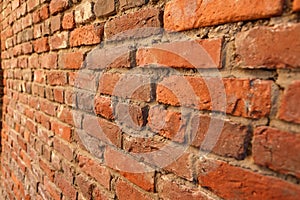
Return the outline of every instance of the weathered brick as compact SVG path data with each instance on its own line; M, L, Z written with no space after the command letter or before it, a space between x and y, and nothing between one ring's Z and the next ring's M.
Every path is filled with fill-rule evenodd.
M90 45L100 43L104 28L102 24L91 24L93 25L89 25L82 27L78 28L71 32L70 39L70 43L71 47L85 45Z
M27 11L30 12L34 9L39 5L39 0L28 0L27 3Z
M146 75L133 75L129 74L122 76L121 74L115 73L103 73L100 78L99 85L99 92L103 94L105 94L128 98L140 100L148 102L151 101L153 94L150 77Z
M225 78L221 80L218 78L207 78L203 79L199 77L181 76L173 76L165 78L160 84L159 82L156 93L158 102L159 102L176 106L185 106L195 108L202 110L211 110L213 105L215 105L213 110L225 111L226 113L238 116L257 118L268 116L271 108L271 92L272 82L270 81L245 79L241 79ZM225 95L223 100L221 94ZM226 96L226 102L224 102Z
M92 20L93 15L92 8L92 4L89 2L85 2L81 4L75 9L75 22L78 23L84 23L90 20L91 18Z
M67 48L68 44L67 42L68 40L68 32L61 32L56 34L51 37L50 36L50 40L49 45L51 50L53 50Z
M300 177L300 158L299 151L300 147L299 143L300 139L300 135L292 133L281 131L277 129L268 127L261 127L256 129L252 146L252 150L254 161L255 163L269 168L284 174L290 174L295 176Z
M55 14L64 10L68 8L69 6L69 1L67 0L51 0L49 8L50 8L50 11L51 15Z
M221 59L222 39L211 39L209 40L189 41L168 43L164 44L153 45L152 47L144 48L138 50L136 58L138 66L152 65L156 65L158 67L164 66L164 67L187 68L221 68ZM187 52L192 52L188 54Z
M112 102L111 98L103 96L96 96L94 102L94 106L95 104L94 110L95 114L100 115L108 119L114 119L112 104Z
M40 53L47 51L49 51L50 47L49 49L48 38L44 37L39 39L38 39L33 42L34 50L35 52Z
M200 171L198 177L199 185L203 187L209 187L212 192L225 199L282 199L293 199L300 194L300 187L291 183L282 180L278 178L268 176L264 176L260 174L238 167L230 165L224 162L218 161L206 160L198 164L198 168Z
M62 66L60 66L64 69L80 69L83 63L83 53L78 51L77 52L73 52L60 54L60 57L62 61Z
M95 14L97 17L108 16L114 13L115 9L115 6L114 1L97 0L94 6L94 10Z
M187 122L183 122L184 117L179 112L169 111L164 108L161 106L155 106L150 108L148 120L148 124L152 131L157 132L161 135L173 141L180 142L184 142L185 133L185 129L182 127L185 127L186 123Z
M191 125L191 129L195 131L191 135L191 144L194 146L207 151L211 151L219 155L227 157L233 157L237 159L241 159L245 158L247 150L250 140L250 132L248 129L248 127L240 124L227 121L223 121L220 119L215 118L211 118L207 116L200 116L196 115L192 118ZM217 127L222 126L221 129Z
M109 167L116 170L121 171L123 171L133 173L141 173L154 171L151 168L143 163L138 161L124 151L118 149L114 149L108 146L107 145L104 154L104 156L105 164ZM131 163L129 166L128 163Z
M130 51L129 47L123 47L125 46L118 48L112 48L108 49L104 48L98 48L93 50L87 54L86 61L87 68L92 70L97 69L121 68L127 68L131 67L131 58L130 53L131 55L131 49Z
M51 129L55 134L56 135L57 135L63 139L67 141L70 141L72 132L71 127L63 124L56 121L52 121L51 124Z
M88 175L96 179L98 182L99 183L107 189L110 189L110 180L111 178L109 170L103 165L94 160L87 157L83 155L79 155L78 160L80 169ZM93 173L96 171L97 171L97 173Z
M55 53L47 53L49 54L45 54L39 57L39 63L41 63L41 67L45 69L56 69L57 67L57 54Z
M75 25L73 12L68 12L70 13L65 13L62 20L62 27L63 29L68 30L74 28Z
M118 122L122 123L122 126L128 126L126 127L132 129L136 130L140 130L141 127L145 126L147 118L148 110L146 106L142 106L130 104L122 103L118 103L115 108L115 117Z
M85 115L83 121L83 129L90 135L96 138L105 143L111 144L109 143L111 143L119 147L121 144L121 131L119 127L113 123L108 121L104 119L98 118L91 116Z
M252 20L256 19L267 18L278 15L282 13L283 5L281 0L255 0L255 2L250 2L246 0L241 0L237 2L229 0L196 1L193 3L191 3L187 0L172 0L166 4L164 15L164 26L167 30L182 31L205 26L209 26L239 21Z
M297 123L299 124L300 122L300 108L298 104L300 96L300 81L294 81L293 83L289 85L287 89L285 91L282 98L280 108L278 113L278 117L283 120L290 122Z
M59 71L52 71L47 73L47 83L53 86L58 85L65 85L67 82L67 78L65 72Z
M116 183L116 194L118 198L118 199L122 200L131 199L137 199L150 200L155 198L150 198L152 197L144 193L137 189L127 182L124 181L119 179Z
M135 7L140 6L146 3L146 1L144 0L120 0L120 6L121 10L123 10Z
M160 12L158 9L154 8L147 8L149 9L145 9L141 10L118 17L112 19L105 23L105 37L109 39L122 39L130 36L139 37L146 37L151 35L152 34L156 33L154 29L153 30L154 27L159 28L160 26L159 14ZM147 28L148 26L148 29L141 30L143 29L140 28Z
M165 199L189 199L193 200L206 199L211 199L206 193L202 191L198 188L194 186L186 185L174 182L174 178L166 176L162 176L158 181L158 190L160 198Z
M60 30L61 26L61 15L59 14L51 18L50 25L51 33L53 33Z
M58 187L59 188L60 188L63 194L67 197L71 199L76 199L76 191L73 185L72 186L72 182L68 182L65 178L63 174L57 173L55 176L55 182L54 182Z
M246 32L243 32L238 35L236 40L237 52L241 61L242 67L255 68L300 68L300 60L299 56L300 46L300 37L299 39L300 25L298 24L293 24L291 25L283 25L275 27L256 27Z

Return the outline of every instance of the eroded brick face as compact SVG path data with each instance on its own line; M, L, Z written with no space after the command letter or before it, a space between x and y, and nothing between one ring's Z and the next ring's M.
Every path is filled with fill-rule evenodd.
M57 200L112 199L126 200L209 199L299 199L300 156L300 108L299 104L300 92L300 26L299 21L300 1L266 0L114 0L2 0L0 4L1 53L0 90L1 114L0 199L53 199Z

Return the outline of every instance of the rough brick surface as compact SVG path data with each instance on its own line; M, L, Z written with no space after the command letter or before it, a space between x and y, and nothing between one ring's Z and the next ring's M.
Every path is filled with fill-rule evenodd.
M261 127L256 130L254 134L253 149L254 162L260 165L268 167L276 171L286 174L291 174L300 177L299 156L298 152L300 147L299 142L300 138L298 134L291 133L278 130L278 129L266 127Z
M300 52L300 41L299 37L300 25L298 24L287 26L281 26L273 28L263 27L257 27L249 31L242 33L240 33L236 40L237 52L239 55L242 62L241 65L251 68L298 68L300 65L299 50Z
M162 176L160 180L158 182L158 190L160 194L160 198L165 199L189 199L193 200L206 199L210 199L207 195L197 188L195 187L193 188L182 184L182 185L177 183L170 177L166 176Z
M264 18L281 14L283 5L281 0L255 0L255 2L250 2L246 0L241 0L237 2L220 0L202 1L198 0L191 3L187 0L172 0L166 4L164 15L164 27L169 30L179 31L191 29L205 26L209 26L231 22L257 19Z
M65 10L69 5L69 1L67 0L51 0L49 8L50 8L50 13L52 14L56 14L58 12Z
M94 11L97 17L108 16L114 13L115 9L115 5L114 1L97 0L94 6Z
M149 9L145 9L137 11L133 13L126 14L126 15L114 18L107 22L105 26L105 37L107 38L111 38L115 35L115 38L122 38L130 36L136 36L134 37L143 36L147 36L151 35L154 31L150 28L153 27L160 27L159 13L159 9L150 8ZM149 27L149 29L145 29L144 31L138 30L142 28L146 28Z
M141 66L153 64L158 67L162 66L180 68L220 68L221 66L220 59L221 61L221 57L222 39L216 39L213 40L187 41L167 44L163 44L155 45L150 48L139 49L137 53L137 65ZM184 52L191 52L188 54L182 52Z
M300 109L298 105L298 103L300 96L300 81L295 81L286 89L283 95L279 111L278 115L280 119L291 122L298 123L299 125L300 121Z
M144 0L120 0L120 8L125 10L126 9L132 8L135 7L140 6L146 3L146 1Z
M214 110L224 111L229 114L240 116L256 118L266 116L270 113L271 103L271 82L267 81L243 79L225 79L221 80L217 78L209 78L203 79L198 77L170 76L172 77L165 78L157 87L156 95L159 102L176 106L181 105L196 108L203 110L211 110L213 104L215 106ZM223 91L226 92L226 102L222 103L222 97L219 97L219 93L223 93ZM245 102L249 102L248 106ZM214 88L210 90L209 88Z
M200 163L198 167L201 171L198 177L199 183L202 186L211 188L211 190L221 197L227 199L251 199L255 198L260 199L295 199L295 197L299 195L300 189L298 186L294 185L277 178L264 176L238 167L232 166L224 162L216 161L207 161L204 163Z
M89 25L79 28L78 28L71 32L70 37L70 44L73 48L74 46L87 45L96 44L101 42L101 37L103 33L103 25L95 24L93 25Z
M298 100L300 96L299 50L299 0L198 0L194 1L180 0L6 0L0 2L1 61L0 80L0 144L0 199L34 200L49 199L61 200L114 199L138 200L143 199L165 200L170 199L298 199L300 172L299 153L300 113Z

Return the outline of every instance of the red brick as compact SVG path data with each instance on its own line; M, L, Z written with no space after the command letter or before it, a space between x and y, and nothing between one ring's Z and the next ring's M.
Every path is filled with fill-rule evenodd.
M58 85L63 86L61 85L66 85L67 82L67 78L65 72L59 71L51 71L47 73L47 82L49 85L56 86Z
M188 153L183 153L183 154L179 156L176 160L174 158L174 161L166 166L164 169L168 171L170 171L177 175L190 181L194 180L193 179L193 169L192 158L192 154Z
M121 170L120 174L122 175L128 180L132 183L138 186L144 190L147 191L153 192L154 190L154 183L155 173L153 172L138 173L122 172Z
M124 181L119 179L116 183L116 194L119 200L137 199L149 200L153 199L155 199L150 196L140 191L128 183Z
M127 68L131 67L130 49L127 48L129 47L122 47L118 48L98 48L93 50L87 54L86 61L87 68L92 70L99 69L120 68ZM99 59L101 59L101 62L99 62Z
M41 111L42 111L47 114L53 116L55 116L56 115L57 107L55 104L47 100L40 100L40 107Z
M82 174L80 174L76 176L75 181L84 197L87 199L91 199L92 193L92 191L95 186L96 185L87 178L87 177Z
M64 107L58 112L57 116L61 121L68 124L72 126L74 126L74 123L73 114L72 110L69 109L65 107Z
M47 5L43 5L39 10L39 15L41 19L41 20L45 20L49 18L49 6Z
M93 194L93 199L98 200L106 200L113 199L114 197L114 195L110 195L101 188L100 187L96 187L95 189L94 187Z
M22 28L23 30L28 27L32 25L32 14L27 14L25 17L21 18Z
M213 192L222 198L227 199L293 199L300 195L300 188L299 186L282 180L278 178L268 176L264 176L260 174L238 167L232 166L224 162L218 161L211 161L207 160L204 162L200 163L198 168L201 172L198 177L199 183L202 187L208 187Z
M64 195L65 196L71 199L76 199L76 191L74 187L73 187L71 182L68 182L65 178L63 174L61 174L57 173L55 176L55 184L56 184L58 188L60 188L62 192Z
M149 9L144 9L118 17L112 19L106 23L105 28L105 34L106 38L111 39L122 39L130 36L139 37L146 37L154 33L156 33L154 29L153 31L153 27L159 28L161 23L160 24L159 15L160 11L158 9L154 8L147 8ZM144 31L141 31L141 28L146 28L149 27L149 29L145 29ZM114 38L112 37L115 36Z
M299 105L300 91L300 81L295 81L290 85L289 85L287 89L285 91L282 98L280 107L278 115L279 118L286 121L300 124L300 109Z
M104 154L105 165L115 170L132 173L141 173L150 172L154 170L152 169L143 163L139 161L135 160L138 158L135 158L124 151L119 149L114 149L108 146L107 145ZM129 166L128 163L132 163Z
M300 177L300 157L299 153L300 145L300 135L292 133L281 131L277 129L268 127L261 127L257 128L254 134L254 138L252 147L253 157L255 163L269 168L284 174L290 174L295 176Z
M115 112L115 117L118 122L122 123L123 126L127 126L128 128L136 130L140 130L141 127L145 126L147 118L148 110L146 106L142 106L130 104L123 103L119 103L116 105Z
M293 3L293 11L300 11L300 1L298 0L294 0Z
M65 69L80 69L83 63L83 53L81 52L69 52L71 53L67 53L61 54L61 59L62 57L63 64L62 68Z
M151 80L149 76L145 75L133 75L129 74L123 75L123 76L117 73L103 73L100 78L99 85L99 92L103 94L105 94L117 96L127 98L135 99L148 102L153 98L153 92L151 86Z
M106 189L110 189L110 180L111 178L109 170L103 165L94 160L91 159L83 155L80 155L78 156L79 166L83 172L92 177L96 179L96 181L106 188ZM96 172L98 173L95 173Z
M51 129L55 134L59 136L63 139L67 141L70 141L71 140L72 132L71 127L63 124L56 121L51 121Z
M74 28L75 25L73 12L68 12L70 13L65 13L62 20L62 28L68 30Z
M165 137L172 140L173 141L180 142L184 142L185 133L185 129L184 128L186 124L187 123L183 121L184 119L179 112L169 111L164 108L161 106L155 106L150 108L148 120L149 124L148 124L152 131L156 132Z
M39 63L41 63L41 67L45 69L56 69L57 67L57 54L55 53L48 53L46 54L45 54L39 57Z
M39 5L39 0L28 0L27 3L27 12L30 12L34 9Z
M51 21L50 20L50 25L51 33L53 33L59 30L60 30L61 26L61 15L59 14L55 16L50 19Z
M222 39L212 39L208 40L190 41L168 43L164 44L153 45L152 47L139 49L137 53L137 66L143 66L153 64L159 67L164 66L164 67L187 68L221 68L221 59ZM186 52L192 52L188 54Z
M243 32L238 35L236 41L237 53L241 61L241 65L251 68L268 68L272 69L277 68L300 68L300 57L299 59L300 43L299 33L300 31L300 24L293 24L291 25L283 25L275 27L256 27L246 32Z
M144 0L120 0L120 6L121 10L124 10L135 7L140 6L146 3L146 1Z
M174 182L174 177L162 176L158 181L158 192L161 199L182 199L197 200L212 199L209 196L198 188L194 186L186 185Z
M108 16L114 13L115 9L115 6L114 1L105 1L99 0L97 1L96 2L94 8L95 15L98 17Z
M101 24L91 24L93 25L89 25L82 27L78 28L71 32L70 39L70 43L71 47L84 45L88 45L97 44L101 42L101 38L103 33L104 26Z
M50 49L53 50L62 49L67 47L68 45L67 40L68 42L68 32L60 32L62 33L58 33L54 35L50 38L50 43L49 41Z
M181 105L194 108L197 108L201 110L212 110L212 100L215 106L213 110L225 111L225 107L221 105L223 100L221 94L226 93L226 102L224 102L226 107L226 113L238 116L253 118L259 118L269 115L271 107L271 92L272 82L264 80L239 79L229 78L225 78L221 80L217 78L207 78L203 79L199 77L183 76L173 76L165 78L158 86L156 92L157 100L158 102L177 106ZM213 90L209 92L208 86Z
M216 25L231 22L259 19L263 18L267 18L278 15L282 13L283 5L281 0L255 0L255 2L250 2L246 0L241 0L237 2L229 0L223 1L225 0L197 1L192 4L187 0L172 0L166 4L164 15L164 26L167 30L171 30L178 31L187 30L200 27Z
M43 38L38 39L33 42L34 50L35 52L40 53L47 51L49 51L50 47L49 49L48 38L45 37Z
M55 88L53 89L54 99L55 101L60 103L64 103L64 91L63 89Z
M70 143L68 142L63 141L65 140L61 140L56 137L54 137L53 144L54 149L62 155L63 155L63 156L66 160L71 161L73 160L73 157L74 151L70 145ZM68 169L70 169L70 166L68 166ZM66 176L66 171L65 174Z
M219 155L227 157L233 157L237 159L243 159L246 155L247 149L249 145L250 139L250 132L246 126L236 123L225 121L215 118L211 118L207 116L198 116L196 115L192 118L191 129L195 131L192 139L192 145L199 148L207 151L211 151ZM216 128L220 126L223 127ZM205 141L207 143L202 143ZM209 144L209 146L206 145Z
M60 12L67 9L69 5L69 1L67 0L51 0L50 5L50 11L51 15L56 14L58 12Z
M40 158L39 161L39 165L42 170L46 175L50 181L53 181L54 179L54 175L55 171L51 166L51 165L44 160Z
M120 128L116 125L104 119L91 116L85 115L83 121L83 129L90 135L98 139L103 142L110 144L111 143L119 147L121 144L121 140L120 142L121 136L121 132Z
M95 104L94 110L95 114L100 115L108 119L114 119L112 104L112 102L111 98L102 96L96 96L94 102L94 106Z
M54 184L50 181L46 179L44 179L44 185L46 190L51 196L54 200L58 200L62 199L60 198L61 194L59 190L56 188L55 184Z

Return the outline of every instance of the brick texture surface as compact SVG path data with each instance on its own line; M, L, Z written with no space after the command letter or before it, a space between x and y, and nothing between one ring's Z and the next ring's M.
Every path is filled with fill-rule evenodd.
M16 199L33 200L37 199L74 200L100 199L139 200L198 199L202 200L237 199L278 199L297 200L300 195L300 167L299 159L300 109L299 105L300 91L300 38L300 0L266 0L113 0L2 0L0 4L1 59L0 82L0 199Z

